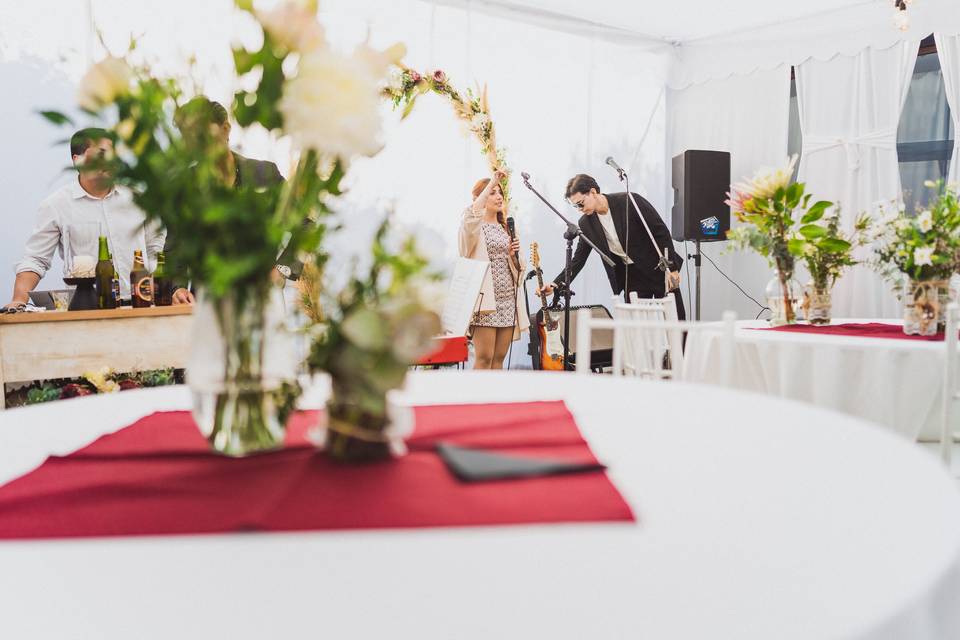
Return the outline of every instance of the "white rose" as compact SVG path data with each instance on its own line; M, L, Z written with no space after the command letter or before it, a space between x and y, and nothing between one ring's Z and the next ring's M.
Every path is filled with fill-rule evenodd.
M313 149L322 154L329 154L347 160L357 155L374 156L381 148L381 104L380 87L383 76L373 72L369 63L357 56L345 57L326 49L320 49L303 56L299 63L296 76L286 83L279 107L284 119L284 129L299 149Z
M78 93L78 104L84 109L91 111L96 111L113 102L116 98L129 92L133 75L132 71L125 61L119 58L108 57L90 68L80 81Z
M933 262L932 260L934 253L934 247L921 247L914 250L914 263L918 266L923 266L927 265L932 266Z
M917 216L916 220L918 228L923 232L926 233L933 229L933 225L932 212L929 210L924 210Z
M255 15L267 33L279 44L289 50L303 53L307 53L323 48L326 44L324 31L316 18L316 3L293 2L287 1L268 11L256 11Z

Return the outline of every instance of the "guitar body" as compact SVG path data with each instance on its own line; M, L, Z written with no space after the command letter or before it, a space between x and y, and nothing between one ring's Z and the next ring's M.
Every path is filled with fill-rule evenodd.
M541 314L542 318L538 327L540 362L540 369L550 371L564 371L563 354L563 347L560 334L559 323L548 309L545 294L540 293L542 307ZM539 288L543 289L543 283L537 243L532 243L531 248L531 262L537 274Z
M550 312L543 308L544 320L539 324L540 344L540 355L541 367L543 370L560 371L564 370L562 353L563 351L559 323L550 317Z

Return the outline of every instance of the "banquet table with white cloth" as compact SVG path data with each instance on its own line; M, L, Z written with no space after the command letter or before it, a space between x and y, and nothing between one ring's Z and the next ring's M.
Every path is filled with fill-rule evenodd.
M942 382L945 349L944 342L775 331L763 319L737 322L735 358L732 384L738 389L761 392L835 410L886 426L911 440L935 441L939 439L941 414ZM688 336L685 353L689 381L716 382L720 361L719 336L711 332L698 332ZM832 324L852 324L874 322L867 320L834 320ZM903 324L893 320L883 320L887 324Z
M695 385L559 373L479 372L416 372L409 377L405 400L420 404L564 399L594 451L636 514L636 523L618 523L56 540L0 543L0 627L8 638L388 638L818 638L960 638L960 491L932 456L881 428L844 415L767 396ZM0 416L0 483L20 476L52 454L65 454L154 411L190 408L190 393L184 386L91 397L8 411Z

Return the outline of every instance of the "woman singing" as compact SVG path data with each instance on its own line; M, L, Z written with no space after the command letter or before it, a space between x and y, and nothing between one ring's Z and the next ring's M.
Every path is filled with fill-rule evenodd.
M529 328L529 319L518 311L522 308L518 284L524 266L514 256L519 253L519 239L511 241L503 211L504 199L499 183L505 174L496 170L492 179L484 178L477 182L472 191L474 202L464 212L459 235L459 248L461 256L477 260L489 261L490 265L482 286L476 312L471 325L475 354L474 369L501 369L511 343L519 338L521 332Z

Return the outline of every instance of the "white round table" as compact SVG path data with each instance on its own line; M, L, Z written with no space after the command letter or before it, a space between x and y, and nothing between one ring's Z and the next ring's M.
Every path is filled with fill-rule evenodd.
M960 491L933 457L879 428L842 415L760 395L689 385L558 373L420 372L411 375L407 397L416 402L471 402L564 398L598 457L609 465L612 479L635 511L638 522L469 528L0 542L0 627L5 637L112 638L659 638L809 639L814 638L960 638ZM39 464L48 453L67 453L152 411L188 408L190 394L182 387L72 400L0 413L0 480L6 481Z
M940 436L942 384L945 348L943 342L758 330L770 328L767 321L750 321L737 322L734 376L733 384L736 388L765 393L847 413L887 427L911 440L938 441ZM719 363L718 334L714 332L695 332L688 337L685 354L690 381L714 382ZM903 324L895 320L842 320L834 320L833 324L880 322L888 324Z

